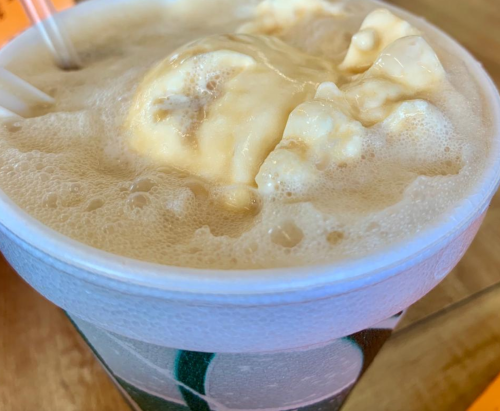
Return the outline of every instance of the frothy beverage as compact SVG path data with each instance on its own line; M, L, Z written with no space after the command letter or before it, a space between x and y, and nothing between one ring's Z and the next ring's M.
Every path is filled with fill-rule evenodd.
M311 0L213 0L185 0L173 3L153 2L147 7L128 1L118 15L97 17L73 30L76 48L82 53L84 69L62 73L42 51L15 60L7 67L56 99L52 107L34 107L31 118L2 120L0 135L0 188L22 208L47 225L68 236L105 251L155 263L187 267L256 269L332 262L372 254L407 240L440 221L469 193L482 173L491 138L489 115L475 80L461 60L436 39L428 37L418 21L407 21L371 2Z

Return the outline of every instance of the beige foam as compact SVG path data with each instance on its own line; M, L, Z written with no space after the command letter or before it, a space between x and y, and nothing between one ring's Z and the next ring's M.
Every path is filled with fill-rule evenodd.
M127 17L89 21L84 31L85 41L75 41L83 48L84 70L62 73L55 69L46 55L27 55L8 67L57 100L51 109L41 107L35 118L2 122L0 129L0 187L25 210L50 227L87 244L117 254L161 264L222 269L276 267L322 263L363 256L405 240L435 223L468 195L481 172L491 135L480 92L463 63L424 34L424 39L436 52L447 75L439 86L412 87L394 80L390 73L370 72L369 67L359 79L349 74L328 81L313 95L305 97L304 105L323 101L363 125L363 139L352 161L309 162L314 179L294 190L280 189L268 194L258 189L238 195L239 183L234 192L190 171L159 163L129 148L130 133L124 128L137 87L149 70L180 47L203 36L233 32L255 18L255 2L240 1L224 2L224 8L214 6L201 14L198 0L182 0L176 7L154 5L150 13L140 3L141 19L132 7L123 11ZM348 50L350 37L332 47L331 29L337 24L352 35L359 29L361 21L375 7L363 2L349 2L348 6L355 14L342 17L317 15L293 22L281 39L326 60ZM366 99L358 106L354 104L356 92L349 86L373 81L369 89L390 90L380 98ZM308 133L311 159L323 152ZM295 160L274 159L282 167L291 167ZM288 147L285 157L300 153L300 147ZM122 30L128 18L130 30ZM347 95L352 102L339 103ZM241 213L242 202L250 207ZM416 21L410 24L422 31ZM375 110L369 116L362 110Z

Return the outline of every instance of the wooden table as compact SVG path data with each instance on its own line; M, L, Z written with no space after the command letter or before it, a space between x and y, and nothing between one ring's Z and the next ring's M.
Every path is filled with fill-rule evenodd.
M410 310L400 327L378 357L349 400L344 411L464 411L500 371L500 193L495 199L477 238L463 260L444 282ZM122 398L71 326L62 312L41 297L22 281L0 256L0 411L129 411ZM500 86L500 4L495 0L392 0L391 2L423 16L450 33L475 54Z

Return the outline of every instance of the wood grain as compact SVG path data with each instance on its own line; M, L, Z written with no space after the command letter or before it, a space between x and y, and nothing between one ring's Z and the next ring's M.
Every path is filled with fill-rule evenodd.
M415 411L465 411L489 384L500 371L500 283L493 288L470 298L465 302L438 314L405 331L398 333L388 342L354 392L343 411L384 411L388 410Z
M69 322L63 312L40 296L15 273L0 255L0 411L129 411L128 407L114 386Z
M500 195L497 195L476 240L459 265L438 287L410 309L399 330L377 359L349 400L346 411L413 411L460 411L465 409L500 371L500 287L495 285L500 283ZM40 297L11 270L4 260L0 258L0 411L126 411L130 410L61 311ZM500 5L496 0L393 0L389 2L423 16L455 37L480 60L496 82L500 84Z

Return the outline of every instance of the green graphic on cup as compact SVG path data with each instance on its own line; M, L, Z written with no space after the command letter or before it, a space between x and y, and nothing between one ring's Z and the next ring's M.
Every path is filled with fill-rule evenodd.
M336 339L323 345L285 351L254 353L207 353L172 349L127 338L98 328L90 323L74 318L74 323L117 384L134 409L145 411L211 411L228 410L305 411L338 410L341 406L357 381L366 370L401 318L399 314L373 327L344 338Z
M206 395L205 385L208 369L212 360L213 360L216 354L199 352L185 351L180 350L178 353L175 365L175 374L179 382L186 385L179 387L184 400L191 411L210 411L210 405L204 400L202 396ZM186 388L187 387L191 388L193 391Z

